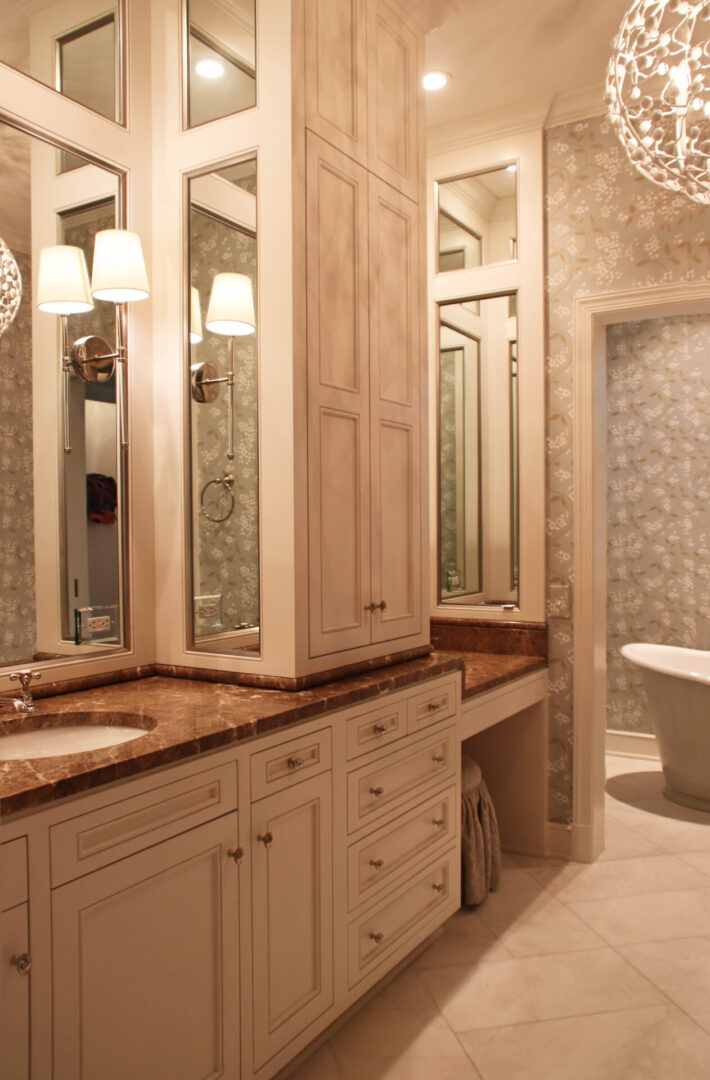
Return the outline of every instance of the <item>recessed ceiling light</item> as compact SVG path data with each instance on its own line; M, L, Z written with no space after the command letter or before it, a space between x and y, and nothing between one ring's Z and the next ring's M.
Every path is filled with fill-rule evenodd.
M437 90L443 88L448 82L450 77L447 73L439 71L435 71L426 73L423 78L423 85L426 90Z
M211 59L203 59L198 62L195 67L196 73L205 78L210 79L216 79L222 77L225 72L225 68L219 61Z
M506 167L506 171L511 172L516 172L517 170L517 166L516 164L512 164Z

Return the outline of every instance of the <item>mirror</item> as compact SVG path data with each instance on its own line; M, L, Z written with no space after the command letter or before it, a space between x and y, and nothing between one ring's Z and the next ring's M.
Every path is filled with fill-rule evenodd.
M512 164L481 173L438 182L438 272L461 270L511 260L517 258L517 166Z
M4 572L0 581L0 665L15 667L45 659L101 654L123 644L122 507L124 479L118 454L115 379L89 384L72 367L66 380L71 452L64 451L62 416L62 336L59 316L38 309L36 292L41 249L58 244L70 244L83 250L90 273L95 232L115 223L120 181L115 174L88 162L65 176L56 175L56 147L0 123L0 236L19 271L19 306L0 336L0 460L0 545ZM114 343L114 304L95 302L92 310L67 318L68 341L97 333ZM7 254L3 262L3 283L15 281Z
M518 387L517 294L439 304L439 604L517 606L519 597Z
M233 0L228 6L221 0L187 0L187 127L194 127L251 108L256 104L255 37L255 0Z
M189 290L186 300L189 313L189 342L192 570L192 646L198 650L231 654L260 652L258 393L256 183L256 157L189 179Z
M120 0L107 4L92 0L32 0L4 0L2 7L3 28L0 38L0 61L60 92L75 101L112 120L122 121L122 75L120 63L121 51L120 46L122 11Z

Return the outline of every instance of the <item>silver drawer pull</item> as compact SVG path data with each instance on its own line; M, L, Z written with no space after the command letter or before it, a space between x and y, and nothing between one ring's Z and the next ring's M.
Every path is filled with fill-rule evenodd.
M429 703L427 707L430 712L436 712L440 710L445 706L443 702L438 703Z
M227 853L228 857L232 858L238 866L241 862L245 853L243 848L240 846L236 848L228 850Z
M384 939L384 934L381 932L371 932L369 936L371 940L375 942L376 944L380 944Z
M381 797L384 793L384 787L380 786L375 787L370 787L370 794L376 797Z
M262 842L266 848L270 847L273 841L273 835L268 831L264 834L257 834L257 841Z
M386 733L388 729L388 725L383 723L373 724L373 732L378 735Z
M370 860L370 866L376 870L380 870L384 865L384 860L381 858L375 858Z
M440 765L444 764L446 759L444 755L438 754L439 755L434 755L432 760L435 764Z
M433 890L437 891L439 893L443 893L445 890L445 885L440 883L434 883L432 886Z
M11 957L10 964L16 968L19 974L26 975L30 972L32 965L32 961L30 955L26 953L16 954Z
M287 760L287 764L289 769L294 770L301 767L304 763L304 759L300 757L289 757Z
M435 819L431 823L437 828L442 830L445 826L445 819Z

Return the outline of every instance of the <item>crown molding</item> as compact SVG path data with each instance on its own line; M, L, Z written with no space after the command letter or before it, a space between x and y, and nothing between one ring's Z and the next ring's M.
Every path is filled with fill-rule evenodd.
M442 153L466 148L489 140L494 137L508 136L543 128L552 103L552 98L546 96L526 102L464 117L445 124L428 126L426 134L428 153Z
M580 90L554 95L544 126L550 128L603 115L606 111L603 90L600 85L596 84Z

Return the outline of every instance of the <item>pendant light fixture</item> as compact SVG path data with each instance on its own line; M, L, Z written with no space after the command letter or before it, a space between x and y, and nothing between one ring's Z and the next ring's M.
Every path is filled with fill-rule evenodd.
M22 280L18 265L12 253L3 240L0 238L0 338L13 321L19 308L22 296Z

